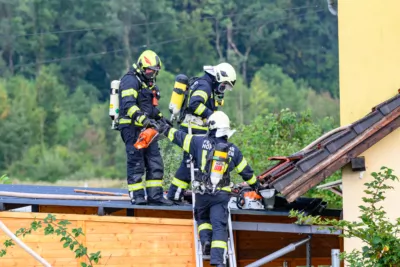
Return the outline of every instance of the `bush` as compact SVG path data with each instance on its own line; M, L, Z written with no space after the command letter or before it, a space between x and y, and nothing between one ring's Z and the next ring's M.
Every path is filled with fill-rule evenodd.
M388 181L398 181L398 177L393 174L393 170L382 166L380 173L372 172L374 180L364 185L368 188L364 190L367 196L362 198L364 205L359 206L361 215L359 217L361 221L356 222L354 221L323 219L318 216L304 216L304 214L298 211L291 211L290 217L296 217L299 224L304 224L302 223L321 225L331 230L343 230L342 237L351 238L358 238L366 244L359 250L354 250L350 253L344 252L340 255L344 259L353 267L380 267L399 266L400 262L400 239L398 235L400 232L400 217L394 223L389 220L383 207L379 205L385 198L385 192L393 187L388 185Z

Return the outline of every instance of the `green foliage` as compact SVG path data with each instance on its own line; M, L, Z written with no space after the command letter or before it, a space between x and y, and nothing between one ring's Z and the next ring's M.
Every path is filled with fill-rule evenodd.
M12 183L8 176L5 174L1 176L0 179L0 184L10 184Z
M400 239L398 235L400 232L400 217L393 222L389 220L384 209L380 204L386 199L385 192L394 188L388 184L393 181L399 181L398 177L393 174L393 170L386 167L382 167L380 173L373 172L372 175L374 179L370 182L365 183L366 188L364 191L366 196L362 198L364 204L359 206L360 214L359 221L352 221L328 219L323 219L319 216L306 216L302 213L298 211L291 211L290 217L296 217L299 224L313 224L320 225L331 230L343 230L341 237L360 239L365 245L359 250L354 250L349 253L342 253L342 258L349 262L351 267L377 267L398 266L400 263Z
M15 235L18 237L22 236L23 237L27 235L37 231L42 227L45 235L56 235L60 237L60 241L63 245L63 248L67 248L75 253L75 258L86 258L89 264L85 263L81 263L81 266L89 267L93 267L93 263L98 263L101 257L101 252L92 253L88 254L88 250L77 238L84 235L82 228L72 228L70 232L67 226L72 223L67 220L61 220L57 221L56 216L48 213L47 217L42 220L35 220L31 223L29 228L21 228L16 231ZM11 239L7 239L3 243L4 248L0 250L0 257L4 257L7 253L7 249L15 245Z
M245 144L245 153L258 173L270 165L266 156L291 154L339 123L337 37L337 21L322 5L319 0L302 1L298 0L264 1L214 0L190 1L186 0L112 1L86 0L77 5L70 1L18 0L0 4L0 30L7 38L0 39L0 170L22 180L33 181L81 180L91 178L122 178L126 176L125 148L118 131L109 130L108 102L110 82L121 77L144 49L154 49L160 56L164 65L156 81L162 94L158 105L165 117L170 118L168 107L176 75L182 73L190 77L203 74L203 66L227 61L235 66L238 78L233 91L226 93L224 106L220 109L226 112L239 130L234 139ZM167 184L180 163L182 151L163 140L160 144L164 159ZM334 206L340 204L337 198L328 192L311 190L310 195L326 196ZM296 121L298 125L289 125Z
M298 113L291 111L288 109L284 109L277 113L270 113L264 116L257 116L252 123L248 125L238 125L237 131L232 138L232 142L239 144L244 155L249 161L256 172L259 173L276 162L269 162L267 158L273 156L281 156L290 155L300 150L310 143L322 134L322 130L320 126L312 121L310 111Z

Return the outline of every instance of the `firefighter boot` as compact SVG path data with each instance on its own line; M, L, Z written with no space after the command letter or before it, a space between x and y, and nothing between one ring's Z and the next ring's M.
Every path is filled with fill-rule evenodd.
M129 195L131 199L131 203L134 205L146 205L147 203L147 202L144 197L141 194L137 194L135 197L135 192L131 191L130 190Z
M209 241L205 241L202 247L202 251L203 255L209 256L210 255L211 243Z
M163 191L162 187L156 186L158 187L147 187L146 190L148 199L148 203L149 205L166 206L172 206L174 203L170 200L166 199L163 195Z

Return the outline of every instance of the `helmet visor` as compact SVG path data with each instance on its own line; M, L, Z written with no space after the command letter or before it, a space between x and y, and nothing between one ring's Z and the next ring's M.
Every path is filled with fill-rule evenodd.
M220 137L227 136L228 140L236 131L237 130L232 130L229 128L220 128L218 129L217 130L215 135L217 138Z
M233 87L230 83L226 82L222 82L224 83L220 83L217 89L217 92L221 94L222 94L226 91L229 90L227 91L232 91Z
M148 67L149 68L145 68L143 73L146 78L149 79L153 79L157 76L158 72L159 71L152 68Z

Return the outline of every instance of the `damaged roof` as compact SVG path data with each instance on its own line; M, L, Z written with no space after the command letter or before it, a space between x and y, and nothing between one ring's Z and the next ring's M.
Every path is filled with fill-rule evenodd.
M400 126L400 89L398 94L391 98L372 108L371 112L362 118L349 125L343 126L335 129L325 134L310 144L305 148L292 155L285 157L272 157L268 160L276 160L280 161L257 177L270 188L273 188L284 196L288 202L293 202L301 196L347 164Z

